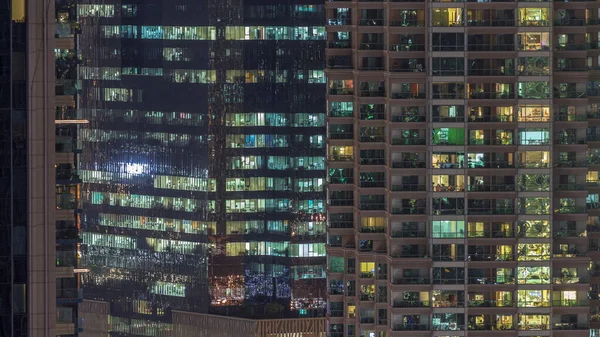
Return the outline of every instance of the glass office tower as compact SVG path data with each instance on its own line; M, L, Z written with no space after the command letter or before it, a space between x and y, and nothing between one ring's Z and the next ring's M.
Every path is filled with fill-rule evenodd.
M485 336L491 333L503 336L598 336L598 196L599 54L600 30L597 1L428 1L411 0L335 1L327 2L328 154L329 185L328 196L328 330L331 337L386 336Z
M253 317L284 316L324 307L324 150L325 83L324 76L324 5L308 4L263 5L238 2L177 0L169 1L156 0L143 2L104 1L100 4L78 4L76 14L81 26L79 79L81 83L81 114L91 122L78 133L83 149L79 162L83 184L83 264L92 270L84 279L86 298L111 302L113 331L128 334L139 321L167 319L169 309L221 313Z

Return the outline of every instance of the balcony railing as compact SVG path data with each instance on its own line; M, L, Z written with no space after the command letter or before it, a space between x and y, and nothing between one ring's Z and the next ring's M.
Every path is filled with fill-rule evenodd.
M554 23L555 26L582 26L586 25L586 20L584 19L559 19L561 20L556 20Z
M468 277L467 280L468 284L481 284L485 285L506 284L514 284L515 282L515 278L510 276L498 277L488 277L482 276L480 277Z
M510 300L469 300L468 303L468 307L512 307L515 305L514 301Z
M426 331L430 330L430 326L427 324L393 324L392 326L392 330L395 331Z
M499 323L483 323L468 325L468 330L480 330L478 331L485 330L497 331L508 330L514 330L516 326L510 323L501 323L497 322Z
M552 302L554 307L580 307L589 306L589 300L576 300L578 299L572 300L568 299L564 299L562 300L555 300Z
M424 161L395 161L391 164L393 168L426 168L426 162Z
M392 191L425 191L426 189L425 185L423 184L399 184L397 185L392 185Z
M586 323L556 323L552 326L552 330L588 330L590 326Z
M429 301L425 301L399 300L394 300L392 304L393 307L398 308L422 308L431 306Z
M392 99L425 99L426 97L426 93L411 93L405 92L407 93L392 93Z
M392 145L426 145L426 139L424 138L395 138L397 139L392 139Z
M468 47L468 51L515 51L515 45L513 44L468 44L467 49Z
M399 208L392 208L392 214L426 214L426 208L424 207L403 207Z
M396 238L421 238L426 237L426 231L418 231L404 230L402 231L392 231L391 236L391 237Z
M392 284L398 284L396 285L405 284L430 284L430 279L427 277L405 277L401 278L393 278L392 280Z
M389 49L390 51L399 52L404 52L425 51L425 45L423 44L390 44Z
M329 94L332 95L353 95L354 93L354 89L352 88L330 88L329 90Z

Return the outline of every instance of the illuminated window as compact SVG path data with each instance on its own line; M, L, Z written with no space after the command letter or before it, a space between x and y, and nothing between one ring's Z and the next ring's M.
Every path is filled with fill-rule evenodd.
M77 12L79 17L97 17L95 18L104 17L114 17L115 12L114 9L114 5L110 5L88 4L78 4L77 7Z
M432 221L432 234L434 238L464 238L465 232L465 225L464 221L451 221L447 220L445 221Z
M517 249L518 253L518 261L546 261L550 259L550 244L548 243L543 244L519 244Z
M325 247L325 243L311 243L307 244L290 244L290 257L313 257L326 256Z
M550 267L536 266L534 267L518 267L517 271L518 275L518 284L550 284Z
M359 270L361 277L372 277L374 276L375 268L375 263L373 262L360 262Z
M550 121L550 107L541 105L524 105L518 107L518 122L546 122Z
M523 221L518 224L519 236L527 238L548 238L550 235L550 225L549 221L545 220L529 220L527 221Z
M546 307L550 306L550 290L518 290L517 295L518 303L518 307Z
M354 159L353 153L354 154L352 146L330 146L329 149L329 160L336 161L350 161Z

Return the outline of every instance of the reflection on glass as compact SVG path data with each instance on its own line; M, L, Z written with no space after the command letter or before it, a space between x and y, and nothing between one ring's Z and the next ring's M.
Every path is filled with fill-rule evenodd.
M550 259L550 243L540 243L538 244L518 244L518 261L546 261Z

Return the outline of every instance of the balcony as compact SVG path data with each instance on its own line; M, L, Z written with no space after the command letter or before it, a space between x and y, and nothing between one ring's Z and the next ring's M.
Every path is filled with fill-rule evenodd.
M331 95L353 95L354 93L354 89L352 88L330 88L328 92Z
M552 326L552 330L587 330L590 328L588 323L556 323Z
M58 38L73 38L76 34L80 34L81 32L80 24L78 22L72 21L70 22L56 22L55 25L55 37Z
M426 145L426 139L424 138L393 138L392 141L392 145Z
M515 284L515 278L513 277L508 276L498 277L486 277L482 276L480 277L468 277L467 281L469 285L470 284L487 285L510 284Z
M431 327L427 324L393 324L392 327L392 331L429 331Z
M399 52L414 52L425 51L425 44L416 44L400 43L396 43L394 44L390 44L389 49L390 51Z
M392 307L397 308L421 308L430 307L430 302L428 301L416 301L408 300L410 301L404 300L394 300L392 304Z
M392 185L392 191L412 191L410 192L419 191L426 191L426 186L423 184L395 184L397 185Z
M359 44L359 49L362 50L385 50L386 48L385 44L380 42L363 42Z
M77 253L74 248L73 250L66 250L68 251L61 250L57 250L56 253L56 267L77 267L77 261L78 261L77 257Z
M83 289L77 288L57 288L56 291L57 304L62 304L77 303L83 301Z
M514 92L506 91L501 92L497 91L470 91L469 90L467 99L512 99L516 98Z
M55 82L55 89L56 95L76 95L80 89L81 87L81 81L70 79L57 79Z
M585 19L576 19L573 18L569 19L565 19L555 20L554 23L555 26L585 26L587 22L586 21Z
M56 196L56 209L59 210L76 210L81 208L80 203L78 196L68 193L57 193Z
M58 153L80 153L82 148L81 142L69 136L56 136L55 151Z
M392 231L391 236L393 238L422 238L426 237L426 231L412 230L404 230L400 231Z
M580 300L574 299L576 300L565 299L561 299L563 300L554 300L551 304L555 307L588 307L589 305L589 300L585 299L586 300Z
M392 284L397 285L417 285L430 284L430 279L427 277L404 277L400 278L392 278Z
M352 49L352 42L349 40L344 40L340 41L333 41L328 43L328 48L333 49Z
M395 207L393 208L392 209L392 214L406 214L415 215L422 214L426 214L426 208L422 207Z
M359 26L383 26L385 21L382 17L377 17L375 18L363 18L359 20Z
M497 307L512 307L515 305L514 301L510 300L469 300L468 303L468 307L484 308Z
M515 45L513 44L487 44L469 43L467 46L467 50L470 51L478 52L491 51L505 51L503 52L511 51L515 51Z

